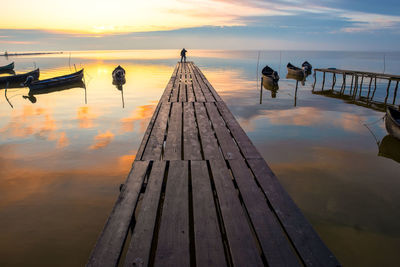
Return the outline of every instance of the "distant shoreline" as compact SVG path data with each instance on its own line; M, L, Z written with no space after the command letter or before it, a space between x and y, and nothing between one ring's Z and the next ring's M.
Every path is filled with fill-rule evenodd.
M54 54L61 54L64 52L32 52L28 53L4 53L0 55L1 56L7 57L12 56L20 56L33 55L37 55Z

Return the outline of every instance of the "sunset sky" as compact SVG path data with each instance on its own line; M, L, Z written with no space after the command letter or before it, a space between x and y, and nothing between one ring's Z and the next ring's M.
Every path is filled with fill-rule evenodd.
M0 51L110 49L147 49L187 47L193 49L267 49L336 50L372 50L377 51L398 50L400 39L400 7L395 0L376 1L370 0L354 0L350 1L340 0L305 1L301 0L246 1L242 0L165 0L161 1L153 0L140 1L136 0L72 0L68 1L52 0L33 1L29 0L15 0L2 3L2 15L0 19Z

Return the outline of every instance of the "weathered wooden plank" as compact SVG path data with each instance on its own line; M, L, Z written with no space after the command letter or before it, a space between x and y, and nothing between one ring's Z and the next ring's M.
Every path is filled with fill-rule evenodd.
M135 160L141 160L142 158L143 153L148 141L150 135L153 129L155 122L160 110L162 102L159 102L158 105L157 105L152 117L147 128L145 132L142 140L137 153L136 156Z
M211 84L207 79L205 76L197 66L195 66L195 67L202 78L204 82L207 86L214 97L215 99L215 101L223 101L222 99Z
M228 108L224 102L216 102L216 106L222 115L236 142L240 148L243 154L247 159L254 158L262 158L262 157L253 144L249 138Z
M340 264L330 250L325 245L307 220L288 194L283 188L276 177L263 159L250 159L248 162L255 176L281 223L285 229L288 235L306 266L340 266Z
M179 95L179 101L182 102L186 102L187 100L187 86L186 79L185 76L181 82L181 85ZM186 74L185 75L186 77Z
M209 120L207 115L205 107L203 103L194 103L199 132L201 141L202 148L205 160L210 159L219 158L222 156L215 136Z
M168 83L160 100L160 102L168 101L170 97L172 89L176 82L178 73L180 66L180 64L178 63L175 68L173 73Z
M142 160L159 160L161 157L161 153L164 140L165 130L166 132L167 123L169 115L170 107L171 104L167 102L163 102L160 109L149 138L143 153Z
M206 102L206 100L199 84L196 77L196 74L193 72L192 81L194 93L195 94L196 102ZM190 64L189 67L193 70L193 64Z
M267 201L263 193L256 183L252 174L244 161L240 159L238 160L229 160L229 164L241 195L251 220L265 256L267 260L268 266L300 266L301 264L298 259L294 250L288 241L285 234L273 212L269 208Z
M166 141L165 145L164 158L166 160L177 160L182 159L182 103L178 102L172 104L171 115L169 121Z
M218 223L217 215L206 161L191 161L191 168L193 203L193 215L196 257L196 266L226 266L226 263L221 235Z
M210 161L214 184L217 192L218 202L222 215L232 260L234 266L263 266L262 260L257 248L256 241L252 233L245 214L238 197L229 171L225 163L222 159L217 159Z
M188 161L171 161L168 175L164 203L161 218L161 223L158 236L158 241L154 265L157 266L190 266L189 231L189 224L188 177Z
M226 159L235 159L242 158L239 149L234 141L227 128L214 103L205 103L205 105L213 126L219 143L225 158Z
M188 160L200 160L202 159L200 143L198 130L196 125L196 121L194 111L193 103L189 102L185 102L187 103L183 103L183 115L184 119L183 126L183 138L184 147L183 152L184 156L183 159Z
M87 266L117 266L120 256L128 231L140 191L149 163L148 161L136 161L133 166L114 207L96 244L91 254Z
M177 102L179 99L179 94L181 89L182 83L179 77L176 84L172 89L171 95L169 101L172 102ZM180 76L179 74L178 76Z
M148 266L156 220L157 213L158 209L166 164L166 161L154 161L144 196L136 222L125 261L123 265L127 267L138 266Z
M190 102L196 102L193 86L192 80L190 80L191 78L191 74L188 74L188 79L186 84L187 86L187 101Z
M215 99L213 95L209 89L201 75L201 74L197 67L194 65L193 71L194 69L195 76L200 87L202 92L203 92L205 98L207 102L215 102Z

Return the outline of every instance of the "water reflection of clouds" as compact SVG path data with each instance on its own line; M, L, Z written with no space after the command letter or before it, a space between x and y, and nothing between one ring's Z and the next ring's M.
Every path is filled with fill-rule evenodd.
M94 149L94 150L98 149L103 148L109 145L114 138L115 136L111 131L107 130L106 132L102 133L101 132L97 135L94 138L94 142L90 147L90 149Z
M156 103L148 105L143 105L138 107L133 111L132 112L130 117L127 117L120 119L121 124L122 132L126 133L127 132L132 132L134 129L134 123L138 121L140 125L140 130L139 128L140 133L142 133L146 130L148 121L151 117L153 114L154 110L156 106Z
M95 112L94 109L92 107L88 106L81 106L83 107L79 107L77 113L77 119L79 123L79 128L91 128L95 126L94 124L94 120L100 116L99 112L96 110Z

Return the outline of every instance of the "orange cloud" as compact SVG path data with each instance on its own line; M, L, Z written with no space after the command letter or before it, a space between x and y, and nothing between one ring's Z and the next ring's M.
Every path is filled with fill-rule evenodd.
M82 106L84 107L79 107L77 113L77 118L79 122L79 127L82 128L92 128L94 125L93 121L99 116L98 114L94 113L92 109L87 106Z
M106 133L100 133L96 136L94 137L95 143L88 148L92 149L99 149L107 146L113 140L115 136L112 132L108 131L104 132Z

